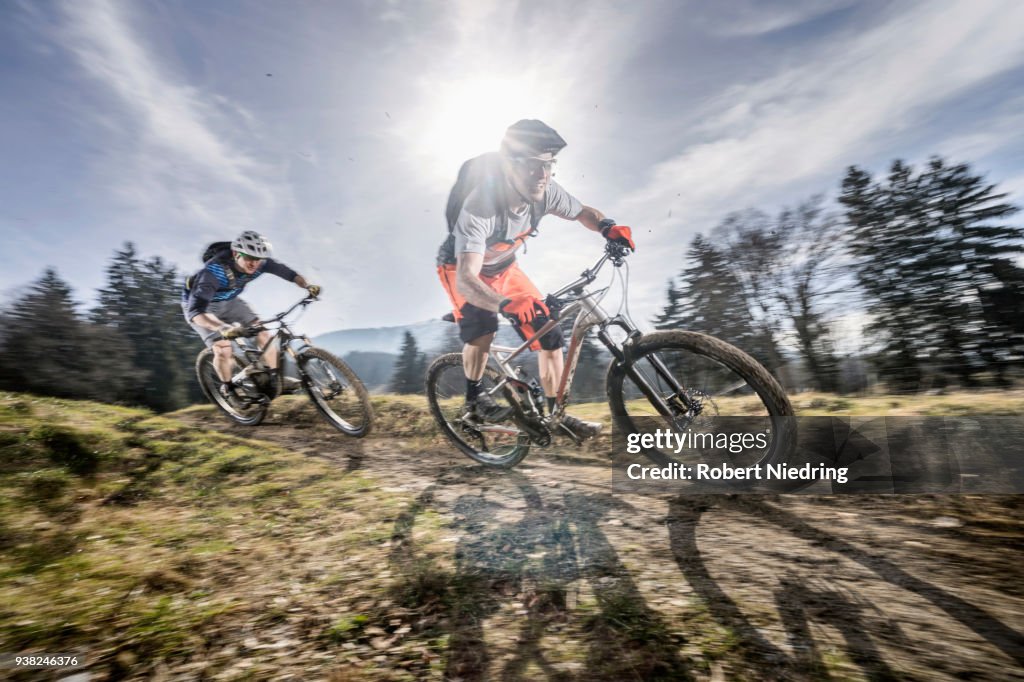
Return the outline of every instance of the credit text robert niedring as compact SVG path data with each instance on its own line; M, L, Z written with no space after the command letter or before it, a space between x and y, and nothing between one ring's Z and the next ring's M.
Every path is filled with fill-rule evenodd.
M798 466L790 466L784 462L738 467L724 463L713 465L705 463L690 465L674 463L658 468L647 468L640 464L634 463L629 465L626 472L629 479L686 480L834 480L841 484L847 483L848 468L805 464ZM731 453L736 454L755 447L762 450L768 447L768 433L694 433L688 430L684 434L665 429L659 429L652 433L632 433L627 436L627 453L638 454L645 449L671 450L677 455L685 448L727 450Z

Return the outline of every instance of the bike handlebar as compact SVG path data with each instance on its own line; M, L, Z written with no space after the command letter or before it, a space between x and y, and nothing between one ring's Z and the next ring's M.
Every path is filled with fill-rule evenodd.
M259 321L255 324L246 328L245 331L237 338L251 338L266 330L266 325L271 323L280 322L297 308L301 306L304 307L320 298L307 295L293 305L287 310L268 319Z
M261 325L271 322L278 322L282 320L290 314L297 308L301 306L304 307L320 298L309 295L308 294L284 312L278 314L271 319L258 322Z
M605 245L604 253L594 266L584 271L577 280L563 287L557 291L549 295L549 299L554 298L556 299L570 292L593 282L604 265L610 260L615 267L621 267L631 251L630 247L608 241Z

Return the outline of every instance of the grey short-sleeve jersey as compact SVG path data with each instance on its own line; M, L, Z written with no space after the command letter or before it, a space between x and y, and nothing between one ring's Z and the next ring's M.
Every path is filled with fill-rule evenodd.
M510 265L515 259L516 252L525 240L514 241L516 237L530 230L530 205L525 203L517 209L506 208L506 220L501 220L494 207L502 204L488 193L495 191L493 185L481 185L472 191L466 199L453 230L455 255L462 253L479 253L484 255L482 274L487 275L496 274ZM545 215L552 214L565 219L574 220L583 209L581 202L552 180L548 186L543 204Z

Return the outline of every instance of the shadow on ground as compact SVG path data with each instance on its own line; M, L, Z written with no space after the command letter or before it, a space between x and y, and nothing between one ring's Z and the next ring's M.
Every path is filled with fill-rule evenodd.
M835 674L881 680L918 678L930 669L942 678L969 677L975 663L979 679L989 677L1001 664L953 657L948 665L934 662L944 654L936 640L922 641L920 629L887 615L870 590L862 590L846 576L832 575L828 566L843 561L868 571L873 587L922 599L995 648L1019 666L1024 663L1024 638L1011 626L963 598L902 568L897 562L811 524L778 504L778 498L746 496L680 497L670 500L664 515L664 502L645 499L641 510L621 498L572 486L550 487L529 474L456 466L440 474L395 521L390 558L396 601L425 617L419 636L446 640L445 679L547 679L552 680L703 679L726 674L737 679L829 679ZM790 546L773 554L770 578L763 580L768 598L758 619L750 615L751 604L735 598L729 577L719 577L720 563L710 567L697 535L709 508L751 518L789 539ZM609 538L609 526L662 544L648 549L676 566L667 591L689 591L691 598L673 611L639 580L646 570L620 555L621 537ZM429 513L450 518L446 547L419 540L418 524ZM749 550L733 558L738 562L760 560ZM820 577L809 577L808 564L821 564ZM827 642L821 636L823 627L839 635Z

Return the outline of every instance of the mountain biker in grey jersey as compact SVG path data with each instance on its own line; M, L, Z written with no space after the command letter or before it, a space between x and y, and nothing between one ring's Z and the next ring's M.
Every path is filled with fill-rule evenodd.
M599 232L607 239L634 247L629 227L618 225L597 209L582 204L551 179L556 154L567 144L558 133L539 120L520 120L507 129L489 180L475 187L457 209L459 215L450 226L452 236L442 247L437 270L450 299L463 343L463 365L467 380L466 410L479 421L499 421L508 415L480 386L496 329L498 312L517 321L517 331L525 339L544 323L548 311L537 289L516 265L515 253L536 230L537 212L580 222L591 231ZM552 410L564 367L562 330L555 328L533 346L538 352L540 380L549 406ZM590 437L599 433L601 424L586 422L566 414L562 422L579 437Z
M266 272L290 281L305 289L314 297L319 295L320 287L309 283L295 271L271 258L272 246L262 235L253 231L245 231L232 242L230 248L217 253L205 263L203 269L187 279L182 294L182 308L186 319L192 328L214 352L213 365L221 382L220 393L230 398L233 355L231 340L240 336L246 328L259 320L247 303L238 297L248 283ZM269 368L276 369L277 361L276 349L268 348L263 358ZM265 331L258 334L257 339L261 348L270 341L270 333Z

